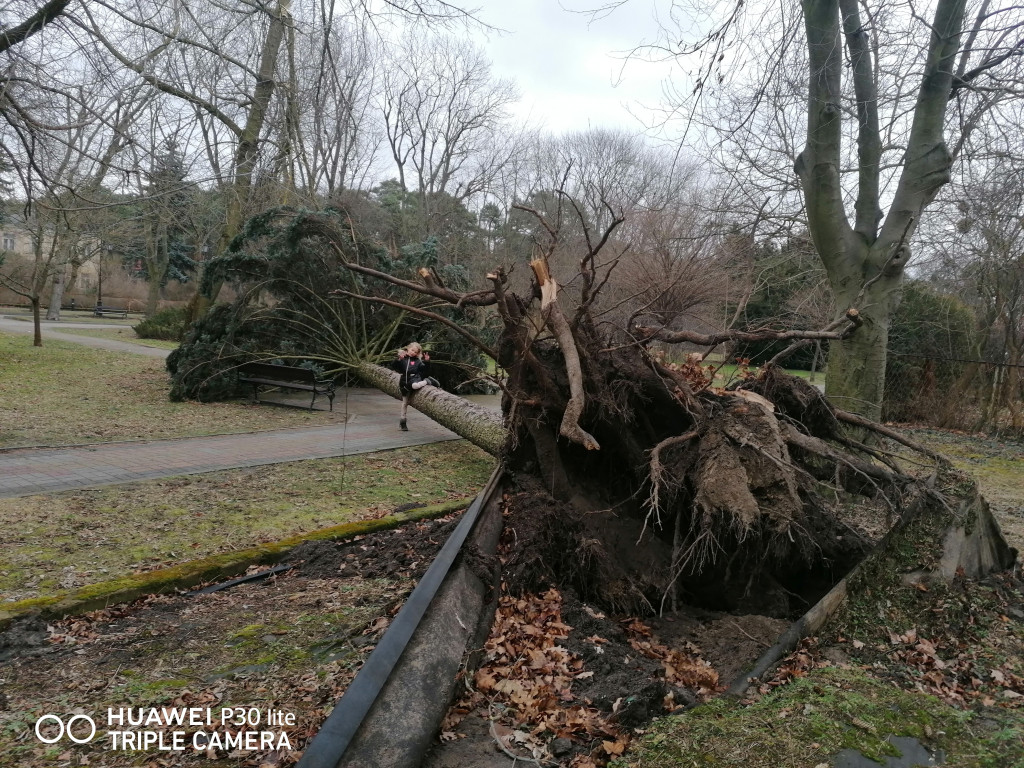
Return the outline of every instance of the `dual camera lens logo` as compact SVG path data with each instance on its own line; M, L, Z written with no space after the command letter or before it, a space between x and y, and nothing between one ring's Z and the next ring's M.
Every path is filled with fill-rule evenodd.
M61 740L65 735L73 742L79 744L89 743L96 736L96 725L93 719L86 715L75 715L69 718L66 723L59 717L53 714L44 714L35 723L35 734L42 743L51 744ZM51 723L59 727L56 735L43 736L41 727ZM75 725L82 722L87 725ZM88 736L82 736L88 730Z

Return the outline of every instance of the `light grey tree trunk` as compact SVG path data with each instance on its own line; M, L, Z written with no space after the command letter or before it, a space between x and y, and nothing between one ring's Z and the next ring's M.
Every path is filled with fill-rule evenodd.
M60 318L60 313L65 287L65 269L61 265L57 265L53 278L53 285L49 305L46 315L46 319L50 321L58 321Z
M414 393L410 405L443 426L449 429L493 456L500 456L507 434L500 414L471 402L437 387L428 386ZM363 363L353 370L354 374L367 385L374 387L400 400L399 374L381 366L369 363ZM399 412L396 406L396 422Z
M830 280L840 313L854 306L860 313L865 326L847 340L831 344L825 389L843 408L878 420L883 397L888 328L910 252L909 243L922 212L949 178L953 159L944 141L944 124L964 20L965 0L938 0L926 59L898 185L887 215L882 214L879 183L882 146L878 115L878 98L869 26L862 23L856 0L803 0L808 56L807 142L795 165L804 197L810 233ZM858 180L853 222L847 214L840 174L843 110L842 80L848 66L843 56L844 37L849 57L849 71L857 102Z
M161 210L158 215L161 219L155 228L152 242L148 245L147 268L148 276L146 316L151 317L156 311L161 297L162 285L167 273L169 265L169 249L168 226L162 218L168 214Z

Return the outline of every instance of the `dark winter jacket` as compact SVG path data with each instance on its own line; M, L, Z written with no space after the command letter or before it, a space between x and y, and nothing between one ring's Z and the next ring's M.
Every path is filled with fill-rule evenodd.
M412 385L427 378L429 366L429 362L422 359L422 357L411 357L407 356L397 360L393 363L393 367L400 375L400 390L403 395L409 394L414 391Z

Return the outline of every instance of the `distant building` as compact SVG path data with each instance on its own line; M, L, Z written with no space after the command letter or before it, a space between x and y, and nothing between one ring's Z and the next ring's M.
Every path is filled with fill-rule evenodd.
M1 272L11 275L18 273L25 275L31 274L36 253L38 230L26 224L22 217L9 214L0 219L0 253L4 256ZM65 278L69 280L74 272L76 276L72 291L75 295L95 292L98 280L99 258L101 243L95 235L83 234L78 237L73 256L65 266ZM41 250L45 257L49 255L53 242L52 229L43 227ZM0 303L22 303L20 299L0 286ZM48 289L44 289L42 295L44 302L49 298Z

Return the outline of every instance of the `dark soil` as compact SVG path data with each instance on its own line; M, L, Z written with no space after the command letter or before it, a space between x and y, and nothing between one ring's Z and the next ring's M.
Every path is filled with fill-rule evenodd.
M0 664L20 655L38 655L47 651L51 646L46 645L48 635L46 623L37 617L27 617L16 621L5 631L0 634Z
M642 620L652 630L651 642L711 663L721 688L746 671L789 625L791 617L806 609L805 600L792 600L793 594L760 606L753 599L732 613L688 606L655 619L648 616L656 610L648 598L659 586L658 578L669 570L670 548L649 530L642 536L644 522L626 513L611 513L577 496L572 503L557 501L531 477L519 475L505 497L505 525L500 549L505 587L512 596L536 595L553 586L561 592L561 623L572 629L557 644L582 661L582 670L557 706L567 711L580 706L599 712L611 728L626 735L644 727L654 717L693 706L713 693L716 684L688 687L667 681L665 661L642 654L630 640L634 619L621 611L642 602L648 608ZM458 722L435 747L424 763L425 768L484 768L510 760L499 742L511 731L530 733L534 728L489 698L484 706L471 701L457 702L449 716ZM579 732L556 739L549 730L511 748L512 753L527 759L542 744L552 765L600 757L602 740L616 737ZM825 590L842 574L827 574ZM759 608L785 619L756 614ZM785 593L781 587L760 594ZM587 506L595 510L596 515L579 511Z
M669 690L664 679L664 670L661 663L640 654L632 647L621 624L581 602L572 593L563 593L562 622L573 628L563 645L567 650L583 659L585 670L595 673L592 677L575 680L571 689L574 697L603 712L611 714L616 707L615 721L628 728L636 727L664 712L663 701ZM683 692L683 699L695 701L693 692Z
M297 547L289 558L290 562L300 562L298 572L310 578L327 578L358 575L364 578L398 577L419 580L457 524L458 519L444 518L369 535L345 542L308 542Z
M637 604L651 606L647 595L658 593L664 588L664 574L670 571L671 550L662 540L652 535L641 536L645 524L634 517L607 513L588 514L575 504L557 502L533 477L518 476L514 491L509 493L502 544L505 561L503 575L511 593L539 592L551 585L575 591L581 598L613 611L627 610Z
M768 649L789 626L789 621L761 615L733 615L689 608L647 620L657 640L670 647L681 647L690 642L700 650L702 657L716 669L723 684L727 685L752 666L754 661Z

